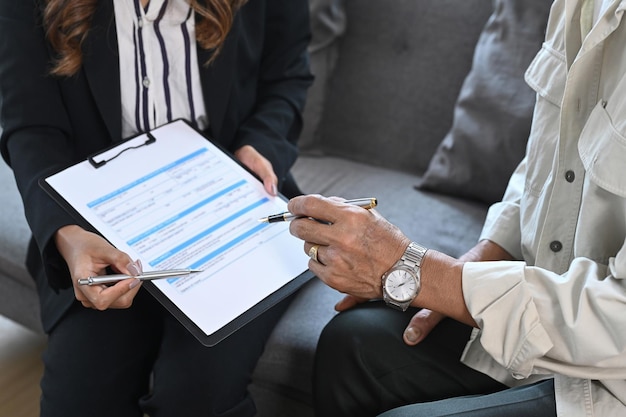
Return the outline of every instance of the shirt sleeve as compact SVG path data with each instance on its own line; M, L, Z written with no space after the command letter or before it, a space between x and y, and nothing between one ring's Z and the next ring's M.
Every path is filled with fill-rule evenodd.
M490 240L497 244L503 248L516 259L522 259L520 219L520 202L523 191L525 180L526 166L527 166L525 157L510 178L509 182L502 201L494 204L489 208L480 238L480 240Z
M609 266L598 264L586 258L575 258L566 274L558 275L542 268L526 266L524 262L512 261L466 263L463 273L463 290L467 307L480 328L479 342L486 352L516 378L526 378L533 374L549 374L556 373L578 378L599 379L626 379L626 323L624 319L624 307L626 303L626 290L622 259L612 259Z

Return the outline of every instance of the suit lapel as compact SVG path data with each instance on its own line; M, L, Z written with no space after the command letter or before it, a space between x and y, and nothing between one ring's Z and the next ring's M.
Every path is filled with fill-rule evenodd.
M223 127L225 114L229 103L230 92L236 67L236 58L240 19L236 17L230 32L222 49L216 60L207 67L206 64L210 58L213 52L198 47L198 56L203 97L210 124L210 133L215 139L219 138Z
M98 1L97 9L93 17L92 28L86 40L83 50L83 65L87 80L99 111L106 125L109 135L113 141L121 140L121 103L119 59L113 5L113 1Z

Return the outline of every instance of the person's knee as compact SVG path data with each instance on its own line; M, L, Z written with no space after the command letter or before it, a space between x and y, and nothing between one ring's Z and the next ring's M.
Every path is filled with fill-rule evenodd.
M339 358L345 355L351 355L359 349L357 347L367 343L367 339L373 336L373 330L371 327L371 321L375 319L371 316L371 312L366 309L360 308L356 308L341 313L337 315L326 325L321 334L318 342L317 355L321 357L329 356L335 358Z
M315 365L315 373L321 375L352 375L370 371L369 367L378 363L380 354L379 346L399 345L404 346L401 340L403 323L397 323L398 320L405 320L395 311L387 308L379 303L366 303L336 315L326 326L320 336L317 347Z

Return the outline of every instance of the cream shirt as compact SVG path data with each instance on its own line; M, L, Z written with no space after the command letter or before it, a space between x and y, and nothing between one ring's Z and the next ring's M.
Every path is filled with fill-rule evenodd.
M526 72L526 81L538 94L526 156L512 177L503 200L490 208L481 238L495 241L522 262L467 263L463 272L463 288L466 304L481 330L475 330L463 356L465 363L510 385L528 383L540 378L554 377L558 417L626 416L626 23L623 19L626 0L607 1L588 35L581 41L580 14L582 0L556 0L552 7L544 44Z

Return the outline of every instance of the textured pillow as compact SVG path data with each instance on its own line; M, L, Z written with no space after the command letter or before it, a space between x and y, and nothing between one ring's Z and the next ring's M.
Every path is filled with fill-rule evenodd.
M338 39L339 51L336 67L330 79L317 139L322 154L418 174L424 173L435 151L451 125L453 110L464 80L470 70L476 44L486 22L493 11L492 0L346 0L344 4L348 21L346 34Z
M311 70L316 79L308 92L307 102L304 112L304 126L299 141L300 150L307 152L315 148L317 144L316 138L326 97L328 86L328 80L334 70L338 52L338 46L336 41L346 30L346 17L344 9L343 0L310 0L310 20L312 37L309 49Z
M551 0L495 0L494 12L486 24L475 48L472 67L463 84L454 111L452 126L435 153L417 188L493 203L501 199L511 174L524 155L535 99L533 91L525 83L523 74L533 57L540 49L544 36Z

